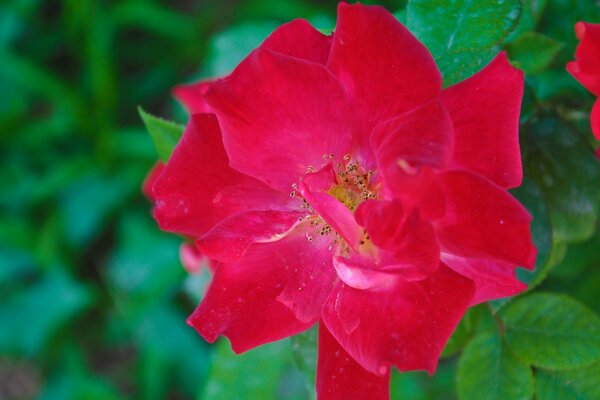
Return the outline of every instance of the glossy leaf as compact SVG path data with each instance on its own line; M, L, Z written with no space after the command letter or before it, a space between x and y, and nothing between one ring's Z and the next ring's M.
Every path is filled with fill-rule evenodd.
M459 362L457 381L458 397L462 400L531 400L534 390L534 382L530 367L510 352L503 340L495 332L476 337L467 345Z
M502 42L515 26L519 18L522 6L518 0L505 0L501 1L489 0L459 0L451 2L440 0L410 0L407 7L407 20L409 29L426 45L436 60L444 78L444 85L448 86L466 78L488 63L497 52L494 47Z
M536 373L536 396L537 400L564 400L568 399L585 400L595 400L600 398L600 362L588 367L570 370L560 371L552 371L540 369Z
M555 369L575 368L588 365L600 360L600 318L585 306L567 296L554 294L536 293L522 299L513 302L502 311L501 316L506 326L506 339L510 347L519 357L536 366L544 368Z

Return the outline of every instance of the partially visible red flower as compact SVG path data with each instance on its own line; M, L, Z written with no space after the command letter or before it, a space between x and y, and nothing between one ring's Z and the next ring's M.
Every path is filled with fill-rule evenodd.
M228 76L196 91L211 112L192 115L182 138L153 188L156 199L154 214L162 229L194 237L202 254L217 263L210 290L188 321L209 342L226 335L236 353L304 331L319 322L318 391L319 399L387 399L391 365L403 371L421 369L434 373L441 351L467 308L484 301L514 295L526 287L514 277L516 267L534 267L535 251L531 238L529 213L506 191L521 184L522 174L518 135L519 112L523 91L523 74L511 66L504 52L473 77L442 91L441 75L429 51L384 8L341 3L335 33L325 37L302 19L281 26Z
M593 24L585 22L578 22L575 26L575 30L577 37L580 41L575 54L576 60L567 64L567 70L587 89L596 96L600 98L600 24ZM600 140L600 100L596 100L591 113L591 121L592 131L597 139Z
M187 272L191 274L195 274L200 273L205 263L208 265L211 270L210 265L205 258L198 249L194 243L185 242L180 245L179 253L181 262L184 268Z

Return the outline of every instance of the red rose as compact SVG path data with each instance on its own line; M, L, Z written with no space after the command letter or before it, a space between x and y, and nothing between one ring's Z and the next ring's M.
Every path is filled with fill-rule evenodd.
M600 24L594 24L583 22L578 22L575 26L575 30L577 37L580 41L575 54L576 60L567 64L567 71L587 89L596 96L600 98ZM597 100L591 112L591 121L592 131L597 139L600 140L600 100Z
M533 268L536 253L530 235L531 215L506 191L521 184L522 175L518 136L519 115L524 75L510 65L503 52L475 76L442 91L440 73L427 49L384 8L341 3L334 36L325 36L300 19L281 26L227 77L204 85L197 100L206 114L193 115L182 138L154 186L155 216L163 229L197 238L198 249L218 265L209 291L188 322L210 343L220 335L228 336L236 353L298 333L320 323L317 389L320 399L387 398L390 368L434 371L443 348L468 306L492 299L513 295L526 288L514 277L517 266Z

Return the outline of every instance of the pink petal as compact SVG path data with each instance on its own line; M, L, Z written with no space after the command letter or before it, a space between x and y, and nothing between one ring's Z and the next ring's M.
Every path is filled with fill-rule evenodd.
M430 189L432 175L430 167L443 170L448 164L453 151L454 131L450 117L444 106L439 101L432 101L421 107L380 124L375 128L371 137L371 145L376 157L378 170L381 174L386 186L393 196L414 203L420 202Z
M532 242L530 227L532 217L524 207L506 191L484 178L465 172L456 171L443 174L440 179L446 198L446 212L443 218L435 222L436 232L443 251L464 257L497 259L528 268L534 268L536 250Z
M455 148L451 168L471 170L486 177L502 187L511 188L519 186L522 179L522 171L518 133L520 109L523 92L524 77L523 72L512 67L507 58L506 53L502 52L489 64L476 74L465 80L444 90L442 94L442 99L451 115L455 131Z
M210 113L211 109L204 99L204 96L210 87L213 80L204 80L190 84L184 84L175 86L172 91L173 96L180 102L189 114L204 113Z
M401 265L404 269L413 270L412 276L418 276L422 279L424 275L433 272L438 268L440 260L440 252L435 233L431 224L420 217L418 210L406 210L398 200L390 201L367 200L360 205L356 212L357 221L365 228L373 244L393 254L397 270Z
M142 191L146 198L152 202L154 202L156 199L154 195L153 188L156 181L164 169L164 165L161 161L157 161L152 167L145 179L142 185Z
M254 210L274 210L287 211L297 206L297 200L289 198L289 193L276 192L261 182L229 168L227 156L223 148L218 122L213 114L197 114L192 117L180 142L175 149L162 173L154 185L154 193L156 200L154 215L163 230L199 237L224 218L243 212Z
M242 62L230 76L213 84L206 97L217 116L223 131L223 140L232 167L257 178L278 189L289 191L292 184L305 175L309 166L321 166L323 154L344 155L349 149L351 137L345 93L333 75L321 65L265 50L257 50Z
M319 319L322 306L333 285L334 272L331 263L331 256L327 249L327 244L322 238L309 243L303 233L289 235L277 242L251 245L242 259L234 263L220 265L217 269L212 283L205 297L188 321L207 341L212 342L221 334L230 338L233 350L237 353L245 351L262 344L277 340L300 332L307 329Z
M356 399L389 400L389 383L390 379L389 372L382 377L378 376L367 371L356 362L339 344L323 324L319 324L318 358L316 390L319 400L341 400Z
M382 269L377 269L372 260L368 258L357 255L353 257L334 256L333 262L337 275L343 283L351 287L358 289L370 289L381 290L393 287L397 280L404 277L400 274L396 273L388 272Z
M301 19L296 19L277 28L263 43L259 48L266 49L290 56L325 65L329 56L331 45L331 37L324 35L315 29L308 21Z
M402 371L419 370L435 371L438 359L446 343L471 301L474 291L474 283L443 265L426 279L412 282L398 280L395 286L385 291L358 290L341 283L337 285L327 300L323 310L323 320L329 330L345 350L362 366L369 371L380 376L387 376L392 364Z
M186 242L183 242L180 246L179 250L180 260L184 268L188 273L193 274L197 274L201 272L202 268L205 264L210 265L202 254L194 244Z
M446 254L442 256L444 262L452 269L460 274L469 278L475 283L475 293L471 302L471 306L484 302L505 297L513 296L527 289L527 286L518 280L515 275L516 266L502 261L487 259L475 259L458 257Z
M339 79L351 98L357 119L362 122L359 139L359 146L363 151L368 149L369 138L372 128L379 123L415 108L437 97L441 89L442 78L433 58L428 51L414 36L387 11L380 6L351 5L341 2L338 8L338 19L332 46L329 64L330 68Z
M257 242L270 242L279 240L294 227L305 213L301 212L257 211L252 211L247 213L236 215L223 220L218 223L197 241L197 245L204 255L219 262L230 263L240 259L251 244Z

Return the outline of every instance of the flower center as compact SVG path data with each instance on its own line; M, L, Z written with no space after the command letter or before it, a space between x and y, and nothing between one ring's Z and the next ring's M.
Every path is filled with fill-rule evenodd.
M371 183L371 178L375 171L371 170L365 171L360 164L359 160L350 161L350 155L344 157L344 164L338 162L335 166L336 172L336 179L337 183L329 189L327 193L339 201L352 211L356 209L359 204L368 199L377 199L377 192Z
M307 167L307 175L300 184L300 188L296 183L292 185L293 191L289 194L293 197L299 196L302 201L302 207L309 212L301 221L308 221L310 227L307 233L307 240L312 241L317 236L336 235L332 246L349 249L349 245L345 242L349 237L348 229L352 231L350 243L363 246L368 239L365 233L357 233L358 225L354 228L348 228L351 219L350 225L355 224L353 215L358 206L366 200L378 198L377 189L372 182L375 171L366 169L362 167L359 160L352 160L350 155L343 156L343 160L336 160L334 155L323 155L324 163L319 171L315 172L313 167ZM324 193L330 196L329 200L322 198Z

